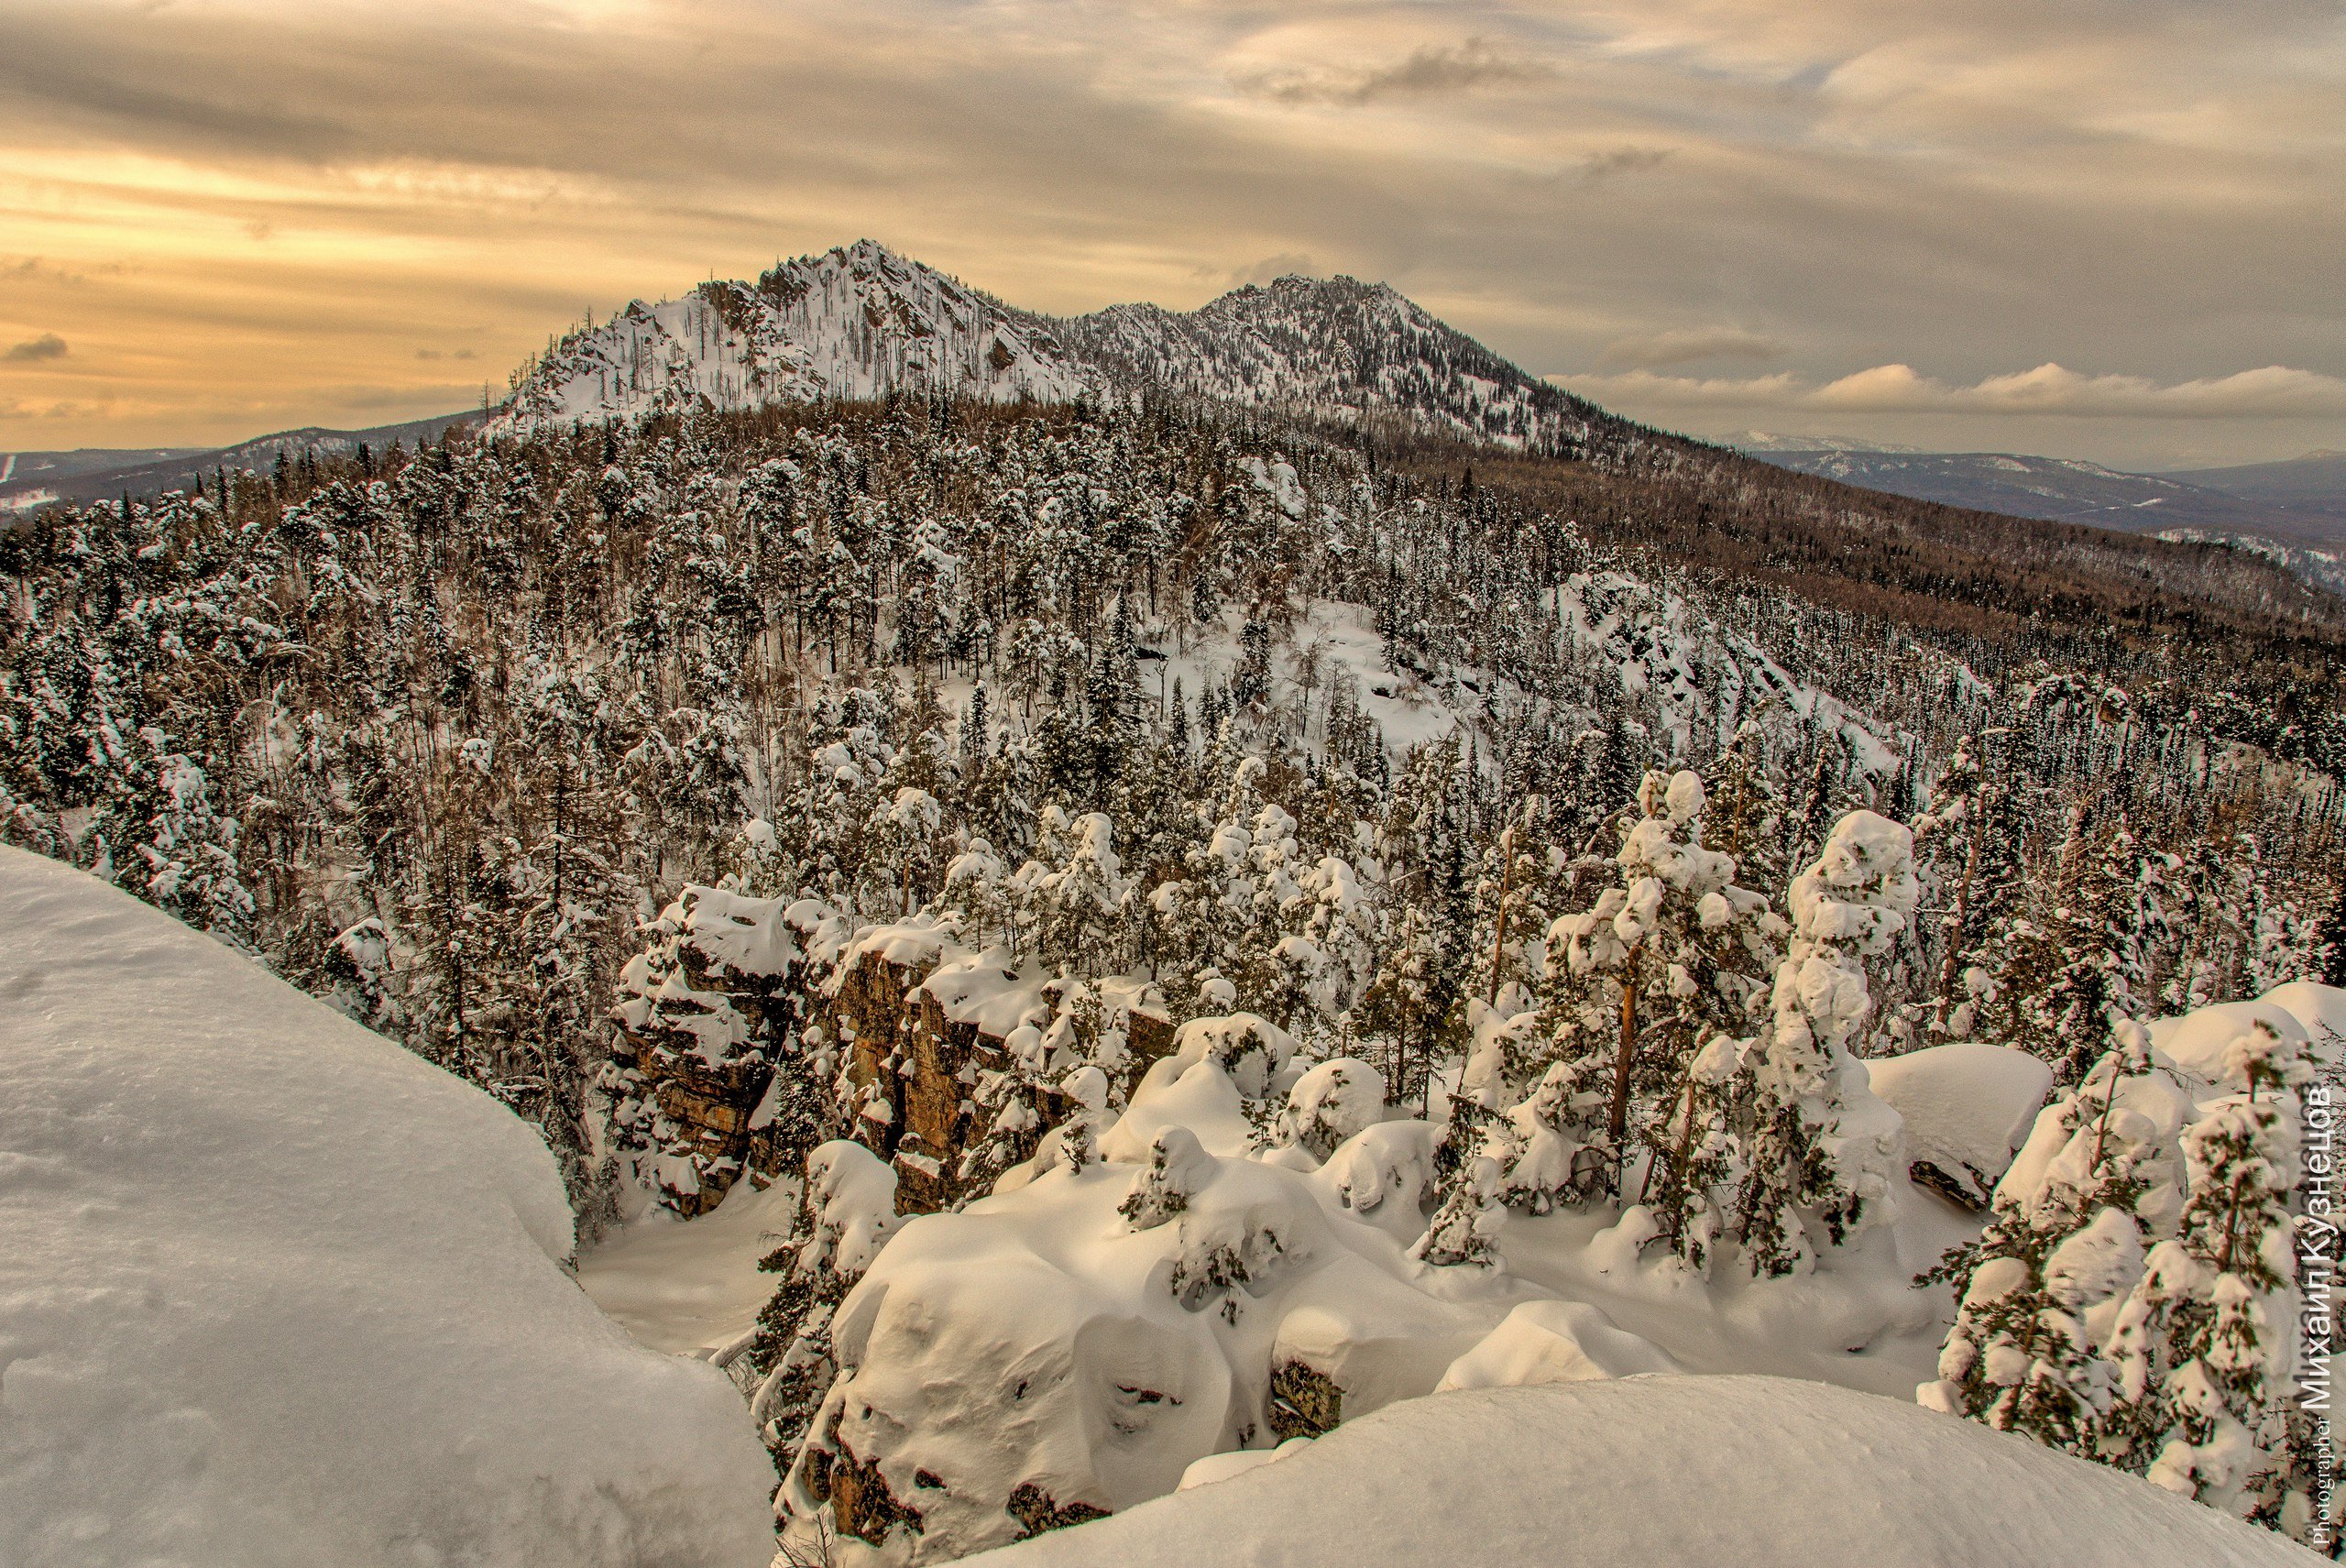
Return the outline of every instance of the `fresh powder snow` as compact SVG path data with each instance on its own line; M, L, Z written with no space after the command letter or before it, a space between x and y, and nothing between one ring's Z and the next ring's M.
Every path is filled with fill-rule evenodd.
M1271 1460L1100 1521L1022 1542L977 1560L990 1568L1190 1568L1200 1561L1303 1568L1391 1568L1454 1562L1539 1568L2283 1568L2313 1561L2301 1548L2132 1479L2003 1434L1897 1402L1819 1384L1766 1378L1648 1377L1447 1393L1391 1406Z
M533 1131L491 1098L272 978L255 962L82 872L9 848L0 851L0 1563L42 1568L151 1563L267 1568L513 1564L752 1568L772 1554L764 1499L773 1479L738 1394L715 1368L640 1348L564 1274L573 1223L554 1161Z

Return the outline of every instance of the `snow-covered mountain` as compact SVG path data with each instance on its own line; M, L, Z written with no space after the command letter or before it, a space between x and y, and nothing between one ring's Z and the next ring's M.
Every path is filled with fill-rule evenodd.
M88 503L129 494L142 497L191 486L197 476L216 470L268 472L280 455L295 461L307 455L321 458L347 457L363 444L380 454L398 442L412 446L437 440L444 430L478 420L477 410L360 429L333 429L311 426L271 433L224 447L99 449L0 454L0 522L53 503Z
M780 264L752 282L716 281L659 304L632 303L610 321L575 331L518 371L504 422L513 427L710 406L730 410L781 400L875 397L893 391L939 391L999 402L1107 400L1158 392L1307 414L1404 418L1438 430L1518 448L1568 449L1585 438L1595 410L1512 365L1383 284L1291 277L1233 291L1189 313L1130 303L1069 319L1025 312L868 239Z
M2086 460L2001 453L1932 453L1839 443L1803 449L1787 444L1795 438L1771 438L1768 441L1738 440L1733 444L1768 463L1869 488L1968 509L2147 533L2190 527L2219 536L2257 535L2303 545L2330 543L2345 525L2288 501L2227 491L2203 480L2210 476L2143 474L2116 470Z
M1922 449L1899 444L1873 442L1858 438L1779 433L1752 430L1716 438L1720 444L1755 455L1776 453L1915 453Z

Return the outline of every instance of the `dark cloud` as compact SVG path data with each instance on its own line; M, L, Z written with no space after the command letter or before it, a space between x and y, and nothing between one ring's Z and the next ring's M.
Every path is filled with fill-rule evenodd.
M1618 176L1647 171L1659 167L1672 156L1673 148L1633 146L1622 146L1591 153L1585 156L1579 166L1579 176L1584 182L1595 183Z
M69 351L65 340L53 333L47 333L31 339L19 342L8 348L0 357L9 363L32 363L56 360L65 357Z
M1467 92L1489 86L1518 84L1544 80L1554 74L1553 68L1540 60L1500 49L1485 38L1474 38L1453 47L1426 46L1388 65L1359 70L1288 70L1243 75L1234 82L1243 90L1284 103L1360 105L1392 97L1420 97Z
M71 266L60 266L36 256L0 258L0 278L24 284L59 284L75 286L86 283L93 278L120 276L130 269L124 262L80 263Z
M1304 253L1285 252L1266 257L1252 264L1230 269L1222 280L1233 288L1249 284L1265 285L1287 276L1318 277L1321 273L1312 257Z
M1737 329L1681 329L1617 339L1605 346L1595 363L1600 370L1655 369L1716 359L1765 360L1779 357L1788 350L1786 345L1777 339Z

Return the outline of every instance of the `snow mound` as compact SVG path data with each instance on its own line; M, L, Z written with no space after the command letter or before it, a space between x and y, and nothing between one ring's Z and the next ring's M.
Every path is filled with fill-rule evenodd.
M2065 1568L2275 1568L2308 1562L2301 1548L2121 1474L1900 1402L1810 1382L1742 1377L1654 1377L1461 1392L1407 1401L1343 1426L1275 1463L990 1554L989 1568L1115 1563L1120 1568L1190 1568L1196 1562L1369 1568L1455 1562L1550 1568L1882 1568L1882 1564L2061 1565Z
M444 1564L756 1564L771 1554L762 1500L772 1475L738 1395L713 1367L641 1350L563 1274L572 1225L554 1161L528 1127L493 1100L281 983L247 959L70 867L0 848L0 1563L64 1567L139 1562L246 1568Z
M1451 1365L1437 1387L1437 1392L1613 1378L1679 1371L1678 1363L1651 1343L1618 1328L1604 1312L1587 1303L1542 1299L1519 1305L1495 1332Z
M875 1545L885 1562L937 1562L1003 1543L1038 1517L1123 1509L1175 1489L1193 1464L1217 1452L1256 1446L1431 1390L1453 1361L1485 1337L1517 1297L1502 1279L1438 1277L1384 1232L1355 1221L1316 1176L1252 1159L1219 1156L1178 1123L1163 1125L1138 1160L1069 1161L958 1212L908 1219L839 1307L831 1330L841 1369L790 1480L786 1500L796 1519L849 1497L839 1550ZM1178 1081L1221 1080L1222 1095L1237 1100L1215 1058L1200 1052Z
M2294 1016L2307 1032L2313 1059L2332 1064L2346 1061L2346 989L2301 980L2277 986L2259 999L2261 1004L2276 1007Z
M1983 1207L2029 1133L2053 1086L2049 1065L2025 1052L1978 1042L1959 1042L1866 1062L1873 1092L1903 1117L1911 1168L1919 1178L1977 1207Z
M2154 1047L2175 1065L2211 1084L2223 1083L2237 1071L2240 1052L2258 1029L2268 1029L2276 1036L2305 1050L2310 1044L2307 1025L2295 1013L2268 1000L2259 1000L2208 1004L2178 1017L2156 1020L2148 1026Z

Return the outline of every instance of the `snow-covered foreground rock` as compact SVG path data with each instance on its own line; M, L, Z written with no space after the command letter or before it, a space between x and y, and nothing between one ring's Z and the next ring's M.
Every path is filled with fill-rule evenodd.
M768 1465L736 1393L713 1368L641 1349L563 1274L572 1223L553 1161L532 1130L488 1097L290 989L250 961L79 872L0 848L0 1563L57 1568L114 1563L361 1568L376 1564L747 1565L766 1561Z
M2239 1568L2313 1562L2300 1548L2138 1481L2001 1434L1898 1402L1814 1383L1752 1377L1641 1377L1442 1394L1396 1404L1267 1462L1104 1519L1016 1544L977 1560L993 1568L1114 1563L1123 1568L1189 1568L1200 1562L1364 1568L1452 1563L1546 1568L1882 1568L1943 1564L1976 1568Z

